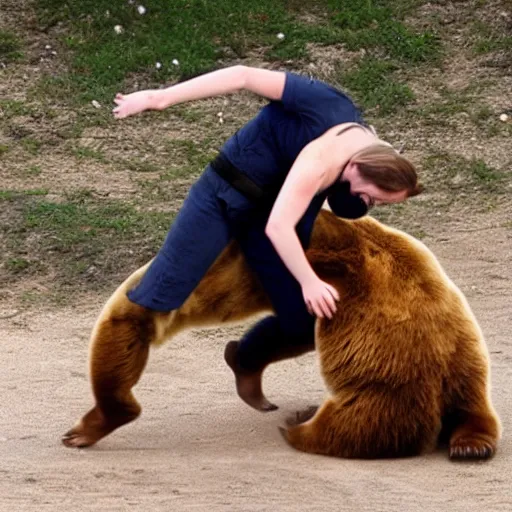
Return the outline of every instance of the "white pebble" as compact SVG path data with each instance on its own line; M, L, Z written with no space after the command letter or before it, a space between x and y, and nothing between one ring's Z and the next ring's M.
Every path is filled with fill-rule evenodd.
M506 122L508 120L509 116L506 114L504 113L500 115L500 119L502 122Z
M95 100L91 100L93 101L91 102L94 107L97 108L101 108L101 106L99 102Z
M162 65L160 62L157 62L155 65L156 69L161 69Z
M278 39L283 40L285 37L286 36L282 33L278 33L277 36Z
M51 45L47 44L45 47L46 50L50 50L51 49Z
M144 6L140 5L137 8L137 10L140 15L144 15L146 12L146 8Z
M223 112L218 112L217 115L218 117L222 117L223 116Z
M173 65L177 66L179 65L179 61L177 59L173 59L172 62Z
M123 31L124 30L122 26L120 25L115 25L114 30L117 34L121 34Z

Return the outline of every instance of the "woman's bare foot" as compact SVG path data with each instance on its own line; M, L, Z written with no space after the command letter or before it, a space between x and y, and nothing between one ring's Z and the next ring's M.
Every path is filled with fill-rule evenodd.
M232 370L235 376L237 392L240 398L250 406L260 411L265 412L276 410L279 407L269 402L263 394L261 382L263 371L250 372L239 368L236 360L236 356L239 345L239 341L231 341L226 344L224 353L224 357L227 364Z

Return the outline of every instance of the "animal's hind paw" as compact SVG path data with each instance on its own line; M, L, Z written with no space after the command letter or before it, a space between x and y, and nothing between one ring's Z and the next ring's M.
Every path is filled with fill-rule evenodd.
M449 454L450 458L455 460L468 459L487 459L493 456L495 452L495 445L489 440L477 437L471 437L461 437L450 443Z

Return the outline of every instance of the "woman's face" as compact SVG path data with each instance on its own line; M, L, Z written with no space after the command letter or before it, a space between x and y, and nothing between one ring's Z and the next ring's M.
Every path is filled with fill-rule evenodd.
M407 198L407 190L394 192L385 191L374 184L364 179L359 172L356 164L349 163L344 171L342 179L350 182L350 193L361 198L367 204L368 208L378 205L384 204L399 203L403 201Z

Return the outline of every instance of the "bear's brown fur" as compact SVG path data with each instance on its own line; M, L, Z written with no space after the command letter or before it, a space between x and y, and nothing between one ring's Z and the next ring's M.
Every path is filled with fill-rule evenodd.
M318 275L337 288L341 297L333 320L321 319L316 324L316 346L323 376L330 395L319 409L297 414L281 432L290 445L302 451L345 457L373 458L416 455L436 446L442 426L449 442L449 456L456 458L488 458L495 452L501 425L490 401L489 360L483 336L463 295L446 275L434 256L423 244L404 233L387 227L369 217L348 222L323 210L317 220L307 256ZM242 320L256 313L271 309L268 299L246 264L236 244L232 243L222 254L183 306L169 313L151 312L128 301L125 293L137 283L147 266L136 271L116 290L103 309L92 333L90 359L90 372L96 404L62 440L67 446L82 447L91 445L118 427L136 418L141 410L131 391L143 371L151 345L161 344L182 329Z

